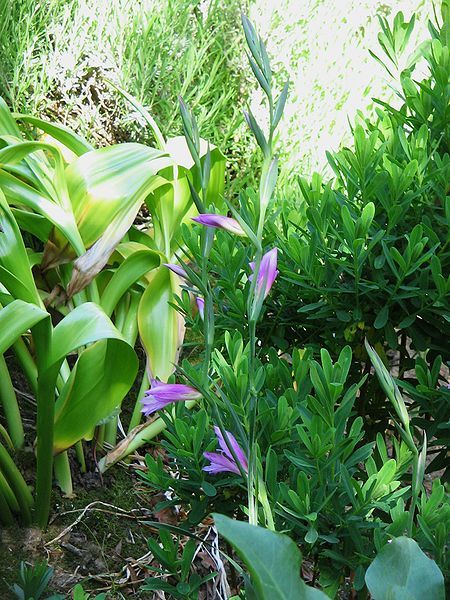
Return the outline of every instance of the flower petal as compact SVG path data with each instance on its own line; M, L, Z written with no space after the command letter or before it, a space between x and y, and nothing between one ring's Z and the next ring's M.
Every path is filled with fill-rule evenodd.
M152 387L146 391L144 397L141 401L143 405L142 412L148 416L154 412L163 408L172 402L192 400L199 399L202 395L195 389L189 386L182 384L169 384L153 380L152 381Z
M196 299L196 303L198 310L200 316L203 321L204 319L204 310L205 302L203 298L199 296L197 296Z
M243 468L247 473L248 469L248 464L247 459L243 451L239 445L236 439L232 433L228 431L226 431L227 436L233 450L238 460ZM229 448L228 447L219 427L214 426L214 430L219 443L219 445L223 453L234 463L234 458Z
M204 467L202 470L214 474L222 472L232 472L240 475L239 469L234 461L230 460L228 457L221 453L209 452L205 452L204 455L210 462L211 464Z
M266 298L279 272L277 269L277 256L278 250L276 247L264 254L261 260L260 266L257 279L257 284L259 291L264 293L264 298Z
M168 263L163 263L163 265L176 274L180 277L187 280L189 279L187 274L184 268L179 265Z
M228 217L222 215L212 214L201 214L198 216L193 218L194 221L208 227L219 228L229 231L231 233L242 236L246 235L244 231L236 219Z

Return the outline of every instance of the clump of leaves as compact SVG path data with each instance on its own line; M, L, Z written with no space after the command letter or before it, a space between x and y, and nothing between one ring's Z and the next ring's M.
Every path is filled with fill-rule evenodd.
M173 598L193 600L198 598L198 589L205 583L216 576L217 572L212 572L203 577L196 573L191 571L191 566L199 543L193 537L183 544L179 535L175 540L169 532L162 528L158 532L160 543L155 539L149 537L148 542L149 549L161 567L150 566L147 568L160 576L146 578L144 586L140 589L147 591L155 591L159 590L170 594Z
M47 589L53 574L53 569L45 562L39 562L34 565L21 561L19 569L18 582L14 584L10 588L16 598L20 600L39 600ZM58 595L46 596L46 600L64 600L64 596Z

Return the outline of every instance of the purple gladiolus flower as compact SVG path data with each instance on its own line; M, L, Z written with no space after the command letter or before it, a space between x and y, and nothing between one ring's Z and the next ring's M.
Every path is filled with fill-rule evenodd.
M278 249L274 248L265 254L264 254L261 261L258 273L256 286L258 294L264 293L264 298L266 298L279 272L277 269L277 255ZM249 265L253 272L255 265L253 261ZM248 278L251 280L253 276L252 275Z
M182 278L188 280L188 276L184 268L179 265L167 263L163 263L163 265Z
M200 316L203 321L204 319L204 310L205 302L203 298L199 296L197 296L196 299L196 303L198 310Z
M227 445L223 436L219 428L215 425L214 430L218 440L221 452L205 452L204 456L210 461L210 465L204 466L202 470L215 474L222 472L232 472L240 475L241 472L230 450ZM243 470L247 473L248 471L248 463L247 458L232 433L226 431L227 436L231 446Z
M187 385L181 384L169 384L154 380L152 380L152 387L146 391L144 397L141 401L143 405L142 412L147 416L165 407L172 402L194 400L201 398L202 395L195 389Z
M191 219L207 227L220 228L229 231L229 232L240 236L244 236L246 235L244 231L241 226L236 219L228 217L222 215L212 214L201 214L198 216Z

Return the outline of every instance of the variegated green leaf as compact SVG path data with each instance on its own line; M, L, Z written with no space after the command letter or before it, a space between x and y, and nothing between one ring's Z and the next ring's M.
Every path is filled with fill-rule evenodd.
M139 333L147 355L149 373L151 377L166 381L174 371L174 367L177 361L179 348L184 335L184 321L180 314L169 304L174 302L174 294L180 295L179 278L167 268L161 267L154 271L149 284L141 299L138 311L138 319Z
M108 339L99 341L85 349L80 355L56 403L55 410L54 453L58 453L68 448L84 437L102 420L112 414L115 408L119 406L131 387L137 374L138 362L135 352L125 341L118 339Z

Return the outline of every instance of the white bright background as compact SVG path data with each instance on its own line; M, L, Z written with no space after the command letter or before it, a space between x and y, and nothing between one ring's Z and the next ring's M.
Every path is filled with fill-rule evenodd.
M416 24L410 45L427 37L427 21L434 18L431 0L375 1L371 0L253 0L250 9L250 16L267 45L274 71L280 71L290 78L291 84L285 117L280 126L280 153L283 176L289 180L293 172L309 177L313 170L323 171L326 163L325 150L336 150L341 143L349 140L349 118L352 124L358 109L365 111L373 104L371 98L377 97L385 101L394 100L394 92L387 86L391 82L387 73L369 54L369 48L379 56L383 56L377 38L380 28L377 15L386 16L391 23L394 15L401 10L408 22L416 12ZM266 115L261 106L261 94L255 93L252 100L252 108L263 123Z

